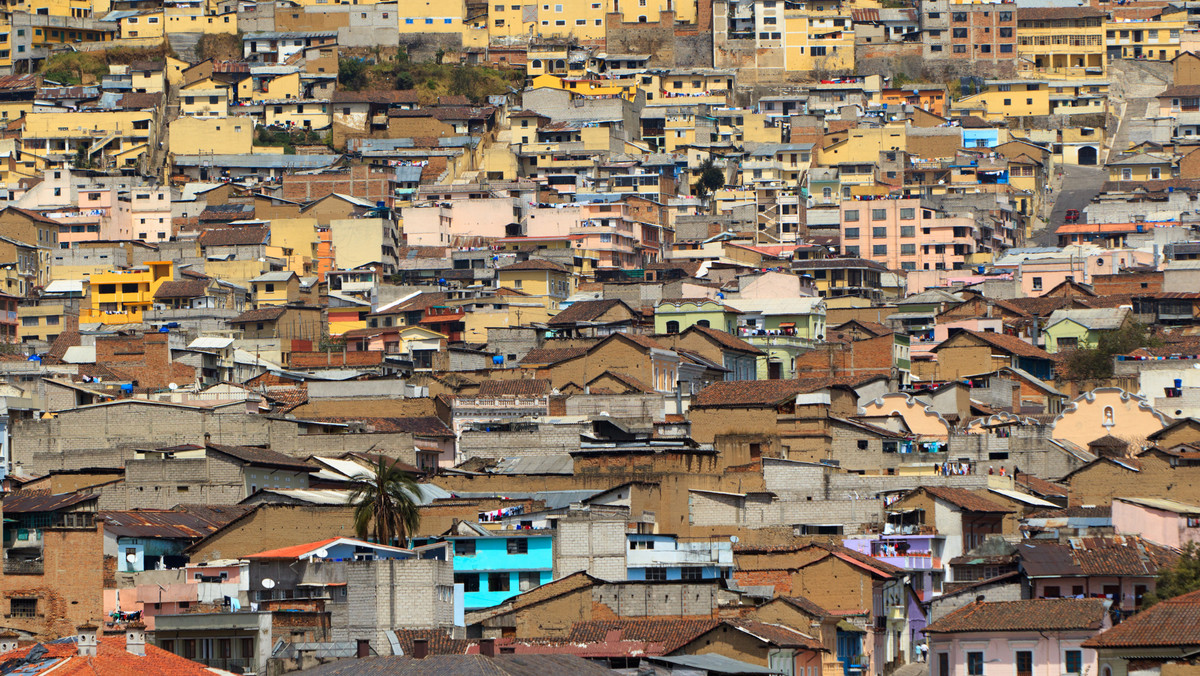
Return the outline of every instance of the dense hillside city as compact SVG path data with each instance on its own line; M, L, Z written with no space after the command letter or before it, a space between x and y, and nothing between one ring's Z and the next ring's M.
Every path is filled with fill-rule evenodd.
M190 675L1057 676L1200 676L1200 3L1161 0L546 0L547 5L399 0L12 0L0 12L0 139L0 675Z

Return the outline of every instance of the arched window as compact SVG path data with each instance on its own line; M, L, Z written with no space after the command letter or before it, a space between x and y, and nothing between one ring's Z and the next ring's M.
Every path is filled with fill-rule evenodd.
M675 334L679 333L679 322L674 320L666 322L666 332L669 334Z
M709 328L710 324L709 320L699 320L695 323L702 327Z
M541 60L537 59L533 59L530 64L531 68L536 69L540 69L542 66Z

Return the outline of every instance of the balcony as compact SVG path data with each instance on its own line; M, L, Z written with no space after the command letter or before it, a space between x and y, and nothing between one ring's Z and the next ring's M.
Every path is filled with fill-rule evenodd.
M256 672L256 661L252 658L221 658L211 657L209 658L189 658L194 661L209 667L223 670L235 673L251 674Z
M629 550L627 554L627 566L631 568L652 567L696 566L733 566L732 552L727 546L722 550L715 544L710 546L706 544L705 548L664 550L641 549Z
M906 555L885 556L876 554L873 558L906 570L915 571L920 571L941 570L943 566L940 557L935 557L928 553L913 552Z
M798 336L778 335L757 335L739 334L739 338L757 347L811 348L816 345L816 341L808 338Z
M4 562L4 574L9 575L40 575L44 574L44 562L41 560L20 560L6 559Z

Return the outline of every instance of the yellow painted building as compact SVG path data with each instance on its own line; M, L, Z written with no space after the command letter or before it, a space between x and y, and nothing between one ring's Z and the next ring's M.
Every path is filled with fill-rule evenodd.
M846 131L826 135L818 155L818 164L825 166L850 163L863 165L868 164L873 165L879 162L879 152L893 149L904 150L907 146L907 127L902 123L893 123L880 127L853 128Z
M614 84L612 80L590 79L570 79L548 74L544 74L533 78L531 87L536 88L543 87L566 91L584 96L603 97L622 97L632 101L636 98L638 87L634 84L622 85Z
M1174 163L1172 157L1165 155L1160 155L1149 153L1140 153L1112 160L1106 165L1110 181L1138 181L1161 180L1173 178Z
M187 7L167 7L165 11L165 30L168 34L173 33L237 34L237 12L231 12L219 14L204 14L199 8Z
M398 29L400 33L435 33L439 34L456 33L465 34L464 18L466 17L466 7L463 0L399 0L397 8L398 20Z
M1188 11L1180 7L1169 13L1170 6L1163 9L1161 14L1151 19L1123 19L1118 16L1119 10L1114 10L1113 15L1105 24L1107 50L1110 56L1118 55L1122 58L1170 61L1180 53L1181 36L1188 26Z
M165 34L165 26L164 13L162 9L150 10L127 16L118 17L119 38L137 38L141 39L156 38L163 38Z
M118 324L139 323L143 322L143 312L152 307L155 293L163 283L172 279L173 265L172 261L155 261L146 263L148 270L115 271L94 275L89 278L91 305L80 309L80 322L98 322L106 324Z
M1106 52L1105 11L1092 7L1031 7L1020 9L1017 14L1017 39L1018 69L1024 72L1063 77L1092 77L1105 74L1107 61Z
M265 82L262 91L254 90L252 96L254 101L268 101L284 99L301 99L301 83L300 72L277 76Z
M317 258L320 240L317 218L295 218L293 219L273 219L270 224L272 244L293 252L289 259L289 269L302 276L308 274Z
M986 81L984 91L960 99L951 103L952 110L967 114L975 115L989 121L996 121L1011 117L1049 115L1051 111L1050 96L1050 88L1046 81L1022 80L997 80Z
M111 3L107 0L25 0L8 3L6 8L10 11L18 11L36 15L47 15L56 17L77 18L98 18L108 14L111 8Z
M229 112L229 93L227 89L211 89L189 88L180 92L179 100L179 113L181 117L212 118L225 118Z
M39 168L44 168L45 160L60 161L75 160L79 146L83 145L93 162L105 160L118 167L133 166L153 141L155 113L150 111L36 112L25 115L21 146L22 151L39 156Z
M20 306L17 311L18 325L17 335L20 342L33 341L53 342L65 329L67 311L63 303L44 303L36 306Z
M488 328L500 328L512 326L528 326L532 324L547 322L554 315L542 302L532 301L521 296L502 296L504 297L487 298L485 303L476 304L462 318L464 326L463 339L467 342L488 342Z
M548 309L554 309L575 291L576 281L568 269L554 262L538 259L524 261L496 269L496 287L522 292L524 300L540 302Z
M176 155L193 155L204 153L239 155L253 153L254 124L251 118L245 117L204 118L192 117L180 117L170 123L169 146L170 152Z
M289 99L286 100L262 101L264 123L270 126L291 126L308 129L326 129L332 124L332 118L327 100L307 100Z
M789 9L784 12L784 69L789 72L806 72L815 70L838 71L853 71L855 59L855 34L851 18L834 12L818 12L808 9ZM769 26L764 26L760 29L760 35L768 30Z

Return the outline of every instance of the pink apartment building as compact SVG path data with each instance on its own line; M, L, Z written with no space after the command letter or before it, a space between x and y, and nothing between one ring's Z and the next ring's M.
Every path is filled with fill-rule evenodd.
M542 207L531 210L526 225L526 234L530 237L560 237L569 235L583 237L581 249L596 251L599 257L598 269L633 269L642 266L645 259L657 260L661 253L661 241L643 242L644 231L642 223L630 217L630 205L623 203L576 203L553 207ZM643 244L650 245L653 251L643 249Z
M101 229L101 240L138 240L153 243L169 240L173 234L172 213L169 189L140 187L118 193L108 233Z
M974 263L973 254L989 251L993 235L990 228L979 224L971 217L954 217L922 203L919 198L907 199L847 200L841 201L841 244L843 255L853 258L859 257L880 263L891 269L913 273L961 270ZM909 274L909 291L914 294L936 284L944 275ZM921 278L920 288L913 288L913 278Z
M113 214L113 192L110 188L85 189L78 190L78 204L76 208L66 208L59 211L48 212L43 214L60 222L58 242L61 249L70 248L73 243L99 240L103 231L108 230Z
M1114 498L1112 505L1112 516L1113 526L1117 533L1137 535L1153 543L1180 550L1190 542L1200 543L1200 506L1183 503L1168 499Z

